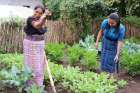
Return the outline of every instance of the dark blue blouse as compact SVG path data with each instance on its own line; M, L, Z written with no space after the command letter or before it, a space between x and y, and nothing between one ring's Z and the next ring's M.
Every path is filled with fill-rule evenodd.
M44 34L47 30L48 29L41 27L43 28L37 29L32 26L32 22L35 21L35 18L31 17L30 16L27 20L26 25L24 29L25 33L28 35L40 35Z

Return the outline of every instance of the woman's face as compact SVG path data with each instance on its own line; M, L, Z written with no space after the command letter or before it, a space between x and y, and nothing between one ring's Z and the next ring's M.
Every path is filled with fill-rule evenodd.
M109 18L109 24L112 28L113 27L117 26L117 22L114 20Z
M44 11L40 8L38 8L34 10L34 17L36 18L40 18L42 16L43 12Z

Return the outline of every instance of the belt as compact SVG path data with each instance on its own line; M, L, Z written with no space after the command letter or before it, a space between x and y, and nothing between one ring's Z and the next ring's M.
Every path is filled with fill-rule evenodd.
M44 40L44 35L26 35L25 38L32 41L39 41Z

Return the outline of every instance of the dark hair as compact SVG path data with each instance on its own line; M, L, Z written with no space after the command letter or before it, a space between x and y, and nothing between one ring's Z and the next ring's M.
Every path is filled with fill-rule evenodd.
M109 16L109 18L115 20L117 23L116 29L118 29L120 26L120 18L119 13L118 15L115 11L115 13L111 13Z
M41 8L44 14L45 10L45 8L43 6L39 5L38 5L34 7L34 11L35 10L39 8Z

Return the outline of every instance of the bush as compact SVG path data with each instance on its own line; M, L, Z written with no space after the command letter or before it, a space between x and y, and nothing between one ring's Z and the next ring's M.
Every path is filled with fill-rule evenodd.
M80 0L82 1L74 0L62 0L60 7L61 11L62 11L61 14L61 18L64 19L71 21L69 22L69 26L73 27L74 29L72 30L77 31L77 36L81 38L85 38L87 35L92 33L92 28L91 30L92 26L92 21L95 17L100 16L105 16L107 11L105 11L109 8L108 7L104 2L103 0Z
M127 14L132 15L140 16L140 12L139 14L140 10L140 1L138 0L127 0L126 3L126 10Z
M83 55L83 57L81 61L81 64L85 66L86 66L86 68L90 69L88 70L93 69L97 69L99 67L99 63L97 61L97 51L86 51Z
M71 47L70 45L67 50L68 62L72 65L78 64L77 63L79 60L80 62L80 59L82 56L85 50L82 48L77 44L76 44Z
M49 18L52 20L58 20L60 17L61 12L60 9L60 2L61 4L62 0L54 0L56 1L52 0L43 0L45 6L45 2L46 3L49 9L52 13L53 15Z
M121 59L121 64L127 72L133 76L138 75L140 75L140 48L139 48L132 44L131 43L129 47L129 45L125 45L127 46L123 49Z
M134 16L128 16L124 18L124 22L125 21L131 24L132 25L133 25L140 28L140 17Z
M49 59L54 62L57 62L62 60L64 56L64 52L65 46L62 42L61 44L55 43L48 43L45 48L46 53Z

